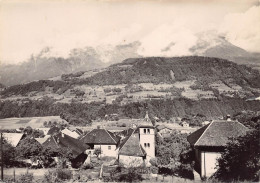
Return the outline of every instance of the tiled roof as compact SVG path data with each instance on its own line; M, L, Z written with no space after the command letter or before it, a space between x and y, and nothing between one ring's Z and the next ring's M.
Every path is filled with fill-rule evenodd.
M51 137L43 143L43 146L59 147L71 149L74 156L75 154L76 156L80 154L86 150L90 148L89 146L83 143L79 140L69 136L65 134L60 133L56 135Z
M146 155L146 153L144 149L142 147L139 142L139 134L137 133L133 133L136 131L134 131L127 137L126 137L120 145L119 150L119 155L136 156L140 156L142 157Z
M14 147L16 147L24 135L23 133L3 133L3 138Z
M114 144L116 145L119 141L120 139L111 132L108 131L104 129L93 129L92 131L87 134L83 137L82 136L81 141L87 144Z
M227 121L221 120L223 121L214 121L207 125L199 129L188 136L187 139L191 145L198 146L211 146L218 147L225 146L229 139L229 138L233 137L237 137L245 134L248 130L245 126L238 122L232 121Z

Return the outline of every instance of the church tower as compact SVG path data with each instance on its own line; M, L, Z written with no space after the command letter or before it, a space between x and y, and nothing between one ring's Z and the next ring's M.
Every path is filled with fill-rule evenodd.
M154 127L149 125L150 126L139 126L140 143L143 148L145 151L147 155L147 157L148 163L150 159L155 157L155 129Z

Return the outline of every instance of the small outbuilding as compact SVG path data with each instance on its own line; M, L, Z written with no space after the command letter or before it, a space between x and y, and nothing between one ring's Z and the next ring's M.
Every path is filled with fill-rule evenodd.
M229 140L229 138L235 138L242 135L245 135L248 129L242 124L235 121L219 120L217 121L213 121L209 124L199 129L188 136L187 139L194 151L195 155L195 170L200 174L201 178L205 177L209 177L216 172L217 158L221 157L221 152L223 152L225 146Z

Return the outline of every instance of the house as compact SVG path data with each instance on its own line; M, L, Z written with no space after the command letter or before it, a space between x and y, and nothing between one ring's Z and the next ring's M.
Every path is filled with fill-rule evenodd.
M125 165L126 166L140 166L144 164L148 166L150 165L149 160L150 162L150 159L155 157L155 128L152 126L140 126L133 130L131 134L123 140L119 147L118 157L119 163L121 163Z
M189 127L189 124L188 123L184 121L185 122L183 122L180 124L184 127Z
M169 133L172 133L173 129L170 128L164 125L157 125L156 128L157 131L159 136L161 136L163 138L167 137L171 134Z
M23 133L3 133L3 138L14 147L18 147L17 146L19 143L25 136Z
M204 121L200 124L203 126L207 125L211 122L209 121Z
M79 135L83 135L83 133L84 133L81 129L77 128L74 130L72 131L75 132L79 134Z
M109 131L105 129L94 129L88 133L80 139L82 143L89 145L91 149L101 148L101 156L107 156L116 157L117 155L117 148L119 144L120 140L120 138Z
M209 177L216 172L217 158L219 158L224 150L224 147L227 143L231 137L237 137L245 134L248 129L242 124L235 121L220 120L216 121L213 121L209 124L199 129L191 134L187 138L188 142L190 143L195 153L195 170L200 174L201 178L205 177Z
M52 136L48 139L42 144L43 147L60 148L64 148L70 150L71 150L72 154L71 166L74 168L78 168L80 166L84 163L88 156L87 153L87 149L90 149L90 147L79 140L69 136L63 133L59 133L57 134Z
M76 139L78 139L80 136L78 133L74 131L70 131L70 130L66 128L62 130L61 133L63 133L67 135Z

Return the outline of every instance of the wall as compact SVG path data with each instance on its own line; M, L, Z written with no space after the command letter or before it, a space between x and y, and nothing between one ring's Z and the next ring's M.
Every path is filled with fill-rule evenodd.
M101 148L101 156L107 156L116 157L117 155L117 151L119 150L116 150L116 145L94 145L94 149L99 148ZM111 146L111 150L108 149L109 146Z
M217 164L217 157L218 159L221 155L221 153L217 152L212 152L200 151L201 159L201 177L205 177L203 176L209 177L214 174L217 170L216 168L215 170L215 168Z
M135 167L142 166L144 162L143 158L141 157L133 156L119 155L119 163L121 163L127 167Z

